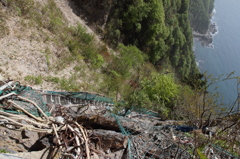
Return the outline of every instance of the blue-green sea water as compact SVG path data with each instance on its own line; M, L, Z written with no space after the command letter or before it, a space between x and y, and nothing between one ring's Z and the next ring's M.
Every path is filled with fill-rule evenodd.
M218 26L218 32L214 35L213 44L214 48L209 48L201 46L200 42L194 40L196 60L199 66L200 71L203 72L207 71L207 74L211 74L216 77L222 74L227 74L235 70L235 76L240 76L240 0L215 0L215 13L212 19ZM225 103L229 104L234 102L238 96L237 85L237 80L231 80L226 82L221 82L217 85L221 88L219 88L219 92L223 94Z

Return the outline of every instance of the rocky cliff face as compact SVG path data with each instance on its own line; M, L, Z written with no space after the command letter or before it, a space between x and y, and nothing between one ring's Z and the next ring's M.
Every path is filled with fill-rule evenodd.
M73 9L76 14L82 17L93 27L97 25L101 27L104 27L108 19L109 14L112 7L113 0L80 0L82 1L76 0L70 0Z

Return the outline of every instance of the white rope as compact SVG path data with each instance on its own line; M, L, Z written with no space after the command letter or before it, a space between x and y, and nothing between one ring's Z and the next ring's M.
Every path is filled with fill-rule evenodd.
M33 104L38 110L47 120L48 122L49 120L49 118L48 117L38 105L34 102L26 98L19 96L17 97L19 98Z
M1 96L0 99L1 100L7 97L12 95L16 95L16 93L15 92L11 92L11 93Z
M41 122L45 122L45 121L36 117L30 113L20 106L11 100L8 100L9 103L13 104L13 108L14 107L22 111L28 115L36 120Z
M43 129L37 128L31 125L26 125L18 122L14 120L4 116L0 115L0 118L2 118L6 120L12 122L8 124L20 126L23 126L19 129L15 129L18 130L27 130L41 132L47 132L48 133L52 131L51 129Z
M5 112L1 110L0 109L0 114L7 116L11 117L9 118L14 118L20 120L25 120L25 121L33 124L39 127L42 127L49 128L49 125L37 122L30 119L26 117L22 117L22 116L9 113Z

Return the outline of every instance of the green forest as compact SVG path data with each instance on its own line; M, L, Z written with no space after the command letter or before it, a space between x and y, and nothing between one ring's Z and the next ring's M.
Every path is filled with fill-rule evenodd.
M102 3L95 1L76 1L80 8L86 6L89 12L84 12L90 16L90 12L95 11L107 12L108 17L104 28L100 28L98 32L101 36L104 44L96 44L93 34L86 33L86 29L80 25L69 27L64 20L63 16L59 10L49 10L46 5L44 8L38 7L23 7L26 6L32 6L33 0L23 1L10 0L13 2L8 4L11 9L18 8L16 14L31 20L31 26L37 26L48 30L53 34L63 33L55 39L59 46L63 46L67 48L69 52L59 56L57 64L53 65L49 59L49 49L45 50L48 63L52 70L58 70L60 65L68 65L74 61L77 65L73 68L75 72L69 77L41 76L26 76L26 80L36 84L41 84L43 81L50 82L57 85L57 89L61 89L69 91L82 91L83 88L88 91L98 92L114 99L116 103L116 109L126 108L126 111L133 108L140 109L144 108L153 110L165 117L171 117L173 111L185 105L188 100L192 99L196 101L195 97L190 96L190 94L200 94L206 88L206 80L197 67L193 50L193 39L192 32L195 24L191 17L207 14L208 20L213 6L213 1L201 1L204 9L200 10L195 9L199 0L193 2L189 0L131 0L105 1ZM85 84L77 82L79 78L84 79L84 67L92 71L91 78L94 82L94 86L90 85L87 79ZM95 20L99 20L94 13L94 18L88 18L89 25L95 26L99 24ZM55 5L53 0L48 0L48 6L54 7ZM39 13L45 14L50 18L44 19ZM110 6L107 10L102 10L106 5ZM107 49L108 45L112 48L112 52ZM88 66L84 66L82 60Z
M196 90L205 88L206 80L202 80L203 76L199 71L197 67L193 50L193 42L192 31L203 32L208 29L210 14L213 9L213 0L206 1L202 0L195 1L185 0L127 0L122 0L118 1L114 1L112 5L104 33L104 40L111 46L117 50L124 48L124 54L119 54L122 59L118 57L118 62L114 61L111 65L111 69L106 72L111 75L113 80L120 79L123 81L130 81L130 85L134 83L135 87L131 87L130 91L122 90L121 94L124 100L129 102L129 105L137 105L146 108L152 109L163 114L169 114L180 100L179 95L180 89L186 86ZM200 15L206 15L206 22L201 19L195 19ZM199 8L198 3L203 5L203 9ZM119 94L120 89L115 88ZM114 66L117 62L119 66ZM124 62L120 61L124 59ZM137 62L137 64L132 65Z
M120 41L125 45L134 45L142 51L148 56L148 60L157 67L162 65L167 62L172 68L177 75L181 78L192 76L194 76L199 73L197 68L193 51L193 43L192 30L202 33L206 32L208 28L210 16L213 9L214 0L198 0L194 1L184 0L153 0L145 1L141 0L129 1L122 0L120 1L115 1L108 21L107 26L105 39L113 45L117 45Z
M238 138L228 138L240 129L227 131L235 125L239 125L239 115L225 114L231 112L227 110L227 106L222 103L221 94L208 90L214 88L214 84L231 79L240 79L236 77L232 77L233 73L216 77L199 72L193 50L193 31L203 33L207 31L212 11L214 7L214 0L103 0L99 1L89 0L76 1L75 7L79 7L82 12L81 18L85 20L89 27L93 28L96 33L89 33L82 24L70 25L63 13L58 7L55 0L46 0L46 4L32 0L7 0L5 4L7 11L0 14L1 37L7 36L11 31L5 17L12 16L16 19L21 19L18 24L22 31L28 31L34 28L39 31L31 32L30 41L44 42L47 47L40 51L47 65L45 74L23 74L25 82L34 86L42 86L47 83L51 89L72 92L93 92L109 98L113 106L108 110L112 113L126 116L128 112L135 111L142 113L151 112L157 115L159 120L167 120L188 121L190 125L196 126L201 129L211 124L220 125L227 120L231 121L231 126L222 127L219 137L213 143L233 153L235 145L239 145ZM210 142L202 135L197 135L199 143L195 151L199 152L203 151L203 145ZM19 39L24 39L25 35L19 34ZM47 46L51 43L53 47Z
M190 20L193 30L203 34L206 33L210 22L211 14L213 10L214 6L214 0L192 0L190 1L189 16Z
M148 56L148 60L157 67L162 65L167 62L175 71L180 77L186 77L190 75L194 75L198 73L192 48L193 43L192 32L189 19L189 0L157 0L144 1L140 0L134 1L128 1L122 0L120 1L115 1L114 6L111 10L111 16L108 21L107 28L107 33L106 40L111 39L111 43L114 45L121 42L125 45L134 45L142 51Z

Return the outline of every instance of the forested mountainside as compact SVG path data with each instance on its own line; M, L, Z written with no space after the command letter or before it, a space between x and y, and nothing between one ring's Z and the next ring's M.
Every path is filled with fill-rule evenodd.
M192 30L189 19L189 10L190 0L155 0L145 1L141 0L129 1L124 0L114 1L80 1L72 0L78 8L76 12L88 22L88 25L95 29L105 42L113 48L120 51L120 58L114 59L105 71L114 81L130 81L131 85L135 86L130 89L134 92L128 91L121 94L125 101L130 101L139 105L149 106L155 110L159 110L167 112L172 109L175 104L178 90L177 85L172 85L169 83L175 83L172 77L158 77L174 75L181 81L194 87L202 86L205 82L199 80L202 78L196 65L195 58L193 51L193 41ZM170 90L158 91L162 87L167 87L171 85ZM118 92L122 90L115 86L110 88ZM168 86L160 85L168 78ZM107 55L102 54L104 59L109 59ZM157 72L152 75L155 71ZM124 45L119 45L121 43Z
M169 63L182 78L190 75L194 75L198 73L192 49L193 42L192 33L189 20L189 14L188 10L190 2L189 0L155 0L145 1L141 0L133 1L120 0L118 1L107 2L109 7L108 6L109 13L101 17L107 17L106 24L100 29L104 35L104 39L113 46L116 46L120 41L125 45L134 45L146 54L148 58L155 66L159 66L163 65L162 61L169 61ZM76 1L91 24L100 24L102 20L93 16L88 14L94 11L94 7L101 5L94 1ZM93 7L91 11L89 7Z
M164 119L183 120L177 124L187 123L200 129L210 126L219 126L218 136L212 138L211 142L235 154L237 146L239 154L239 136L233 134L239 134L239 115L226 115L227 110L218 99L219 95L208 90L214 83L231 79L231 74L217 78L211 77L207 84L208 77L199 73L192 50L193 46L192 32L189 19L190 15L189 10L190 0L148 0L144 1L138 0L119 0L115 1L107 0L0 0L0 78L3 84L10 79L21 82L21 84L30 86L38 90L53 90L53 92L85 92L85 99L89 93L92 97L89 102L94 98L98 95L111 99L111 107L107 106L105 111L99 111L97 105L93 105L95 113L101 114L106 112L126 117L130 112L136 117L140 113L149 113L157 115L167 126ZM194 141L198 142L195 149L199 154L210 141L202 134L194 134ZM9 89L5 87L6 93L17 87L9 85ZM150 117L148 122L158 126ZM89 116L92 120L102 122L96 118ZM127 123L137 125L126 119ZM90 121L86 118L81 118L85 121ZM8 142L4 139L4 146Z
M192 92L191 88L197 89L203 86L207 82L202 80L203 75L200 74L196 65L193 49L193 42L192 31L189 19L189 0L152 0L146 1L138 0L132 1L120 0L116 1L104 0L99 1L91 0L85 0L79 1L75 0L61 1L46 0L41 2L33 0L10 0L8 1L1 1L1 27L5 30L2 35L2 39L5 51L1 56L8 61L1 68L2 74L7 77L15 77L23 78L30 83L43 86L46 83L58 89L70 91L89 91L98 92L113 98L116 102L123 101L126 103L121 102L115 107L137 107L151 109L168 116L175 107L179 107L184 104L183 99L188 98ZM88 34L81 24L78 25L79 20L76 15L84 19L90 27L95 30L97 37L100 37L104 42L100 43L95 40L94 34ZM57 5L66 3L71 7L72 14L64 8L59 9ZM11 39L14 39L15 46L21 45L17 49L11 45ZM27 49L28 44L34 45L32 49ZM13 62L22 66L15 68ZM112 51L108 50L108 46L112 47ZM17 24L14 19L19 19ZM179 94L184 89L185 93ZM27 60L32 58L37 60Z
M76 1L80 9L81 15L86 18L90 25L94 26L99 33L102 34L104 40L113 46L117 46L119 42L123 43L125 45L134 45L146 54L151 63L153 63L157 68L161 68L165 64L171 65L173 70L182 78L190 76L194 76L199 73L196 64L194 55L192 50L193 41L191 25L194 30L202 33L208 29L209 19L209 13L211 13L213 8L213 1L200 1L178 0L142 1L144 0L130 1L121 0L119 1ZM198 9L199 3L201 4Z
M204 34L207 32L209 25L212 12L214 8L214 0L191 0L190 2L189 15L190 21L194 31Z

